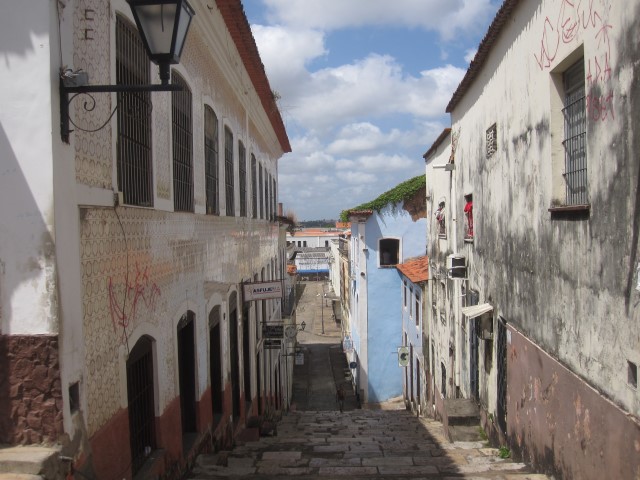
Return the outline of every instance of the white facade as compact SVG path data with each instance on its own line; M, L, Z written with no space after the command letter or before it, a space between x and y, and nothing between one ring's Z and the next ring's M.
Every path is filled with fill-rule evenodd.
M242 303L241 282L281 279L284 274L284 240L279 223L274 224L278 158L291 147L275 104L266 111L263 102L274 100L257 86L264 80L259 58L242 57L260 66L244 64L231 27L252 38L240 1L219 2L215 8L193 1L195 15L179 65L172 68L184 79L191 93L191 142L193 211L176 212L172 122L172 93L151 93L152 207L123 204L118 174L118 115L114 115L104 128L90 133L108 119L117 102L116 94L95 94L95 109L85 112L82 95L71 101L72 132L69 145L61 140L59 110L59 72L66 68L88 72L90 85L116 83L116 18L134 24L127 1L93 2L22 1L0 7L0 15L6 19L0 32L5 51L5 67L0 72L3 169L0 182L3 200L0 212L0 261L2 266L0 332L9 343L44 335L49 338L59 364L59 389L50 393L61 405L58 423L38 438L55 443L67 435L71 441L68 453L81 469L91 465L96 474L109 478L122 469L102 455L106 450L131 460L126 426L130 387L127 382L128 358L141 338L153 340L153 405L157 428L153 447L164 449L166 466L185 454L180 439L185 432L184 413L181 428L180 401L193 396L195 431L201 440L212 423L212 390L221 389L219 410L232 413L213 424L213 434L229 442L227 431L238 432L250 416L281 407L284 375L277 350L264 350L260 322L281 321L280 300ZM218 173L217 198L221 215L206 215L204 120L205 106L212 109L218 121ZM193 320L192 366L182 366L182 326ZM225 131L232 133L233 199L225 192L231 178L225 171ZM246 150L246 192L241 188L240 143ZM219 381L213 378L210 350L219 357L222 369ZM28 437L17 431L3 442L30 443ZM209 345L214 323L219 324L220 345ZM156 66L151 67L150 81L158 83ZM193 389L181 377L193 376Z
M637 375L639 345L634 335L640 312L637 308L638 292L633 289L640 253L638 245L638 132L636 119L640 54L635 36L640 22L640 3L603 0L598 2L506 1L499 11L467 73L446 110L451 113L452 215L457 238L450 250L464 256L467 263L466 296L477 291L480 304L488 304L488 321L480 343L478 400L485 413L485 427L528 460L572 478L631 478L640 468L629 442L613 447L609 439L619 435L636 443L640 436L637 420L640 410ZM474 241L464 242L464 195L473 195ZM591 434L596 415L598 435ZM463 377L456 385L465 390Z

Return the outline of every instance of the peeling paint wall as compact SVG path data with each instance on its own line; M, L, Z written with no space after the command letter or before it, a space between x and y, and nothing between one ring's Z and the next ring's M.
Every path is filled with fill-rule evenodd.
M511 341L508 347L509 394L508 399L509 418L508 433L514 448L526 461L544 470L560 472L563 478L613 478L626 479L637 478L640 473L640 423L629 418L627 414L542 350L514 328L509 328Z
M582 388L593 387L630 414L629 423L640 414L640 394L630 372L640 361L640 341L637 332L640 296L634 289L639 251L640 208L639 143L640 53L637 36L640 26L640 2L595 1L591 2L521 1L506 22L474 83L452 112L452 131L459 133L456 155L457 197L473 192L475 237L473 245L463 246L474 273L467 284L495 307L496 318L500 316L583 381ZM564 202L564 178L563 123L558 90L563 70L582 57L585 69L587 185L589 210L581 213L548 210ZM518 434L526 448L542 452L541 434L533 434L532 424L544 424L544 419L533 408L529 422ZM560 464L571 456L570 438L555 436L555 467L568 474ZM487 370L481 382L490 414L496 410L495 380ZM495 154L487 153L488 132L496 124ZM601 408L600 415L616 424L617 408ZM605 464L624 458L622 451L606 450ZM513 385L509 385L508 423L513 426ZM456 225L461 239L462 225ZM575 478L600 478L579 475ZM500 361L493 353L492 362Z

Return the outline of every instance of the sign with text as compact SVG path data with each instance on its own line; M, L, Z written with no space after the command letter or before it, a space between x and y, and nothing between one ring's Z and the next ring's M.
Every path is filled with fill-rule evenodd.
M284 331L284 324L262 324L262 334L264 338L273 338L282 339Z
M276 281L250 283L244 284L244 301L253 301L269 299L278 299L282 298L282 280L274 280Z
M265 339L263 345L264 349L280 349L282 345L280 340L276 339Z

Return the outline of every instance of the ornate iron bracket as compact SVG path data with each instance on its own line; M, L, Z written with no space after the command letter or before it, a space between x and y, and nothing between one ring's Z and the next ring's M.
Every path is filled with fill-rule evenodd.
M69 143L70 125L69 106L71 101L79 94L88 94L92 99L94 105L90 108L85 107L86 111L91 111L95 106L95 99L90 95L93 93L129 93L152 92L166 92L183 91L182 87L178 85L166 84L136 85L78 85L88 79L84 74L79 82L74 79L63 75L60 80L60 118L61 138L64 143ZM113 115L113 112L105 123L98 129L91 131L96 131L105 127Z

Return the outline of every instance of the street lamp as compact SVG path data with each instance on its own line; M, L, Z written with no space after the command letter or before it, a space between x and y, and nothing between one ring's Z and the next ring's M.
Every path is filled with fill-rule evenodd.
M61 137L64 143L68 143L70 134L69 103L79 94L104 93L122 93L172 91L179 91L183 89L179 86L169 84L170 74L170 65L179 63L182 51L192 18L195 12L186 0L127 0L129 4L140 35L150 60L159 66L160 84L143 85L139 84L129 85L88 85L88 73L79 71L75 72L69 71L62 72L60 83L60 93ZM93 109L85 107L88 111ZM74 95L69 98L70 93Z
M158 65L160 69L159 76L163 85L167 85L170 77L170 65L179 63L181 54L194 11L186 0L128 0L139 32L150 60Z

